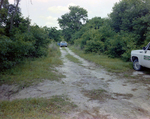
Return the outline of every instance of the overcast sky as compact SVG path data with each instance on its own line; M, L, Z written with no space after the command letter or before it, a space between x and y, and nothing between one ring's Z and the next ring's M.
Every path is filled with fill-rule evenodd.
M59 27L57 20L59 18L66 13L69 12L68 7L71 6L79 6L87 10L88 12L88 18L90 19L94 17L100 17L104 18L108 16L112 11L112 8L116 2L118 2L121 0L21 0L19 7L21 8L21 11L24 17L28 17L28 15L30 19L32 24L36 23L38 25L42 27L44 26L51 27ZM11 2L9 3L14 3L14 0L8 0Z

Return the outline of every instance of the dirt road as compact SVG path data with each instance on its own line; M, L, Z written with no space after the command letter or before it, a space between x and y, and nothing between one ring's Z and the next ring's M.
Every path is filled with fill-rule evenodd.
M62 56L61 57L64 63L62 67L57 67L57 70L67 76L60 81L62 82L50 81L47 80L35 86L27 88L21 91L17 94L11 96L10 99L12 100L17 98L40 97L44 97L48 98L55 95L66 95L73 102L79 107L76 110L70 113L65 115L66 118L88 119L86 118L93 119L150 119L150 85L141 85L141 83L132 83L128 80L133 80L131 79L119 78L121 77L114 74L108 72L101 67L97 66L93 63L87 61L76 55L68 48L60 48ZM71 55L78 59L82 63L75 63L66 58L67 53ZM138 76L138 72L133 72L133 75Z

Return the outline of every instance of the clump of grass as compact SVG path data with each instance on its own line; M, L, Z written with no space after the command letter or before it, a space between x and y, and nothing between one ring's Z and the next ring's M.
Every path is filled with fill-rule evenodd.
M113 94L117 97L122 97L124 99L129 99L133 97L133 94L125 94L115 93Z
M16 118L20 119L24 118L37 119L45 118L49 119L50 118L59 119L60 117L59 115L70 111L76 108L77 106L75 104L71 103L69 99L65 96L55 96L50 99L41 98L37 99L28 99L14 100L10 102L11 101L4 101L0 102L0 118L7 119L13 118L18 119Z
M101 54L99 55L100 54L90 53L84 53L84 51L80 50L75 49L77 48L72 47L71 49L78 55L83 58L85 59L93 62L104 67L109 71L117 73L118 71L119 73L122 72L128 71L132 69L132 63L130 62L125 62L120 59L116 58L111 58L106 55Z
M76 58L69 54L67 54L66 57L71 61L75 63L82 63L79 61L80 60Z
M102 89L95 89L93 90L84 90L82 91L86 97L87 96L89 98L91 99L89 100L100 100L98 101L102 102L106 100L111 98L111 97L107 92L106 90Z
M56 69L54 68L57 66L62 65L62 62L60 58L59 58L61 54L58 47L55 45L51 45L53 46L49 47L49 53L47 57L44 57L32 59L27 59L24 64L19 64L13 68L8 70L4 72L1 72L0 77L0 82L1 86L3 84L13 85L11 84L19 85L20 88L25 87L32 86L30 85L36 84L45 79L50 80L54 80L59 81L61 77L65 77L61 74L58 74Z

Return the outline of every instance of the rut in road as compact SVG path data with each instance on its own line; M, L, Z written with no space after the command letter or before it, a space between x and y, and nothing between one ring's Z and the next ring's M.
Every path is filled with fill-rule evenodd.
M145 86L143 86L136 84L132 84L126 81L126 79L119 79L119 77L112 73L110 73L105 70L101 66L97 66L93 63L89 62L78 56L74 53L68 48L60 48L62 56L61 57L64 63L61 67L57 67L57 70L62 73L67 77L62 79L62 82L52 81L47 80L35 86L30 87L25 89L21 91L17 94L11 96L11 100L18 98L18 99L23 98L35 98L42 97L49 98L55 95L66 95L71 101L75 103L78 107L75 112L69 113L66 118L77 118L86 119L88 118L93 119L97 118L98 119L136 119L146 119L150 118L150 106L149 108L150 103L149 94L148 90L145 90ZM75 63L66 58L67 53L71 55L78 59L82 63ZM132 89L137 89L135 90Z

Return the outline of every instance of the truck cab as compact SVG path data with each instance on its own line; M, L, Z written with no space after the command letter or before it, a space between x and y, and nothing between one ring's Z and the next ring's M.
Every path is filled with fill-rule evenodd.
M146 47L142 47L144 48L140 50L132 50L131 53L131 60L133 63L133 68L138 71L141 70L142 67L145 67L150 68L150 41Z

